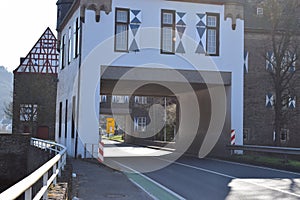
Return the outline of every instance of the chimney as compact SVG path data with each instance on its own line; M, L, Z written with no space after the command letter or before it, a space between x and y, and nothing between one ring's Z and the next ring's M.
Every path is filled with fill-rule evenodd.
M26 59L24 57L20 57L20 64L21 66L24 61Z

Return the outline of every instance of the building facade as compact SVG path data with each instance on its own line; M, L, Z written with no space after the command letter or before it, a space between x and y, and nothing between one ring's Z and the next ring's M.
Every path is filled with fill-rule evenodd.
M57 83L58 64L59 54L56 48L57 44L56 38L50 29L48 27L25 58L21 58L20 64L14 71L13 104L13 116L12 133L31 133L33 137L37 137L43 139L48 139L55 140L55 115L56 105Z
M275 128L274 121L274 106L275 98L274 83L270 74L272 66L268 59L272 57L273 48L270 47L271 29L270 22L267 17L265 8L264 1L248 0L245 5L245 62L244 105L244 144L267 145L276 145L274 132ZM298 134L300 126L300 117L299 98L300 84L299 73L296 69L300 68L298 60L292 64L287 73L289 74L294 73L295 85L293 95L287 104L285 110L287 112L288 118L282 129L280 136L280 145L282 146L299 147L300 135Z
M58 24L58 38L60 42L60 70L58 76L58 85L56 117L56 141L68 147L68 154L74 156L83 155L85 144L96 143L99 139L99 116L102 112L100 105L100 95L123 96L159 96L163 97L168 96L176 97L179 103L177 112L178 116L177 141L178 145L189 143L181 150L188 151L201 157L212 151L224 152L224 146L230 142L230 130L236 130L236 144L243 144L243 118L244 30L243 7L235 1L205 1L125 0L105 0L101 1L83 0L75 0L67 13L61 13L64 17ZM125 110L129 127L125 132L130 135L135 129L140 131L134 137L144 138L142 128L138 127L150 123L142 119L136 124L130 115L130 109ZM111 110L112 114L118 114L118 108ZM58 1L58 11L61 5L65 1ZM206 150L200 155L203 145Z

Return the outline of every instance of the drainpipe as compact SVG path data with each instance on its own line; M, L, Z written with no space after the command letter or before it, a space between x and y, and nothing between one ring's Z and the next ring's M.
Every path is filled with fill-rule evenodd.
M164 119L165 123L164 130L164 142L166 142L166 136L167 138L166 129L167 116L166 107L166 97L164 97Z
M83 34L82 28L83 30L82 24L83 24L80 16L79 20L80 26L80 40L79 45L80 51L79 49L78 66L78 77L77 100L77 111L76 116L77 114L76 121L76 128L75 145L75 158L77 158L78 148L78 139L79 115L80 96L80 87L81 73L81 69L82 51L82 42Z

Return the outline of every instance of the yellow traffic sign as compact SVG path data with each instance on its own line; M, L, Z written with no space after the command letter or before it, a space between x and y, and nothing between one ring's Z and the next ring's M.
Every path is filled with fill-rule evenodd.
M107 118L106 121L106 130L107 134L114 134L115 130L115 122L114 118Z

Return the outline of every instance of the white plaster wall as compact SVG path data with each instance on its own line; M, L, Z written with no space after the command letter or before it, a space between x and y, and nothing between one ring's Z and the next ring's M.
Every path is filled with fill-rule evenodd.
M68 64L68 30L71 25L72 29L72 41L73 39L73 24L76 18L79 17L79 10L73 14L71 20L67 24L63 30L61 36L65 35L66 44L65 49L65 69L59 70L58 79L57 99L56 102L56 129L55 140L61 144L66 145L68 154L74 156L74 151L75 137L71 138L72 111L72 107L73 103L75 103L75 122L76 122L77 102L77 98L78 84L77 80L78 72L78 67L79 57L75 58L74 60L73 56L71 62L72 63ZM61 101L62 103L62 126L61 137L59 137L59 106ZM65 138L65 118L66 104L66 100L68 100L67 127L67 138ZM73 101L73 96L77 97L76 98L76 102L71 102ZM76 123L75 124L75 130L76 128Z
M235 129L237 134L236 141L237 144L242 144L243 140L243 63L244 41L243 31L244 29L244 22L240 20L237 21L237 27L234 32L231 28L231 19L224 20L224 5L215 5L157 0L113 0L112 12L107 15L102 11L99 24L95 20L95 12L86 10L85 21L82 28L82 57L80 93L79 138L84 143L98 143L99 96L100 92L99 86L100 70L100 66L104 65L127 66L135 66L137 67L145 65L155 67L164 65L169 68L178 69L202 70L232 72L232 108L231 112L232 120L232 129ZM114 27L115 7L141 10L142 16L141 28L138 36L140 52L120 53L114 52ZM183 41L186 52L185 54L168 55L160 54L160 41L161 9L166 9L175 10L178 12L186 12L186 20L187 27ZM197 47L198 38L196 26L199 20L195 13L205 13L207 12L220 13L220 56L214 57L209 57L202 54L196 54L195 51ZM67 98L71 100L72 95L78 95L72 89L77 73L76 67L79 64L75 61L68 66L59 74L57 109L58 114L59 102L63 101ZM71 26L73 21L79 14L78 10L69 22ZM67 35L69 25L67 25L64 31ZM63 122L64 120L64 105L63 107ZM64 124L62 134L64 136ZM71 131L70 126L67 130ZM64 144L63 138L61 141ZM69 110L71 113L71 106ZM58 134L58 124L57 129Z

